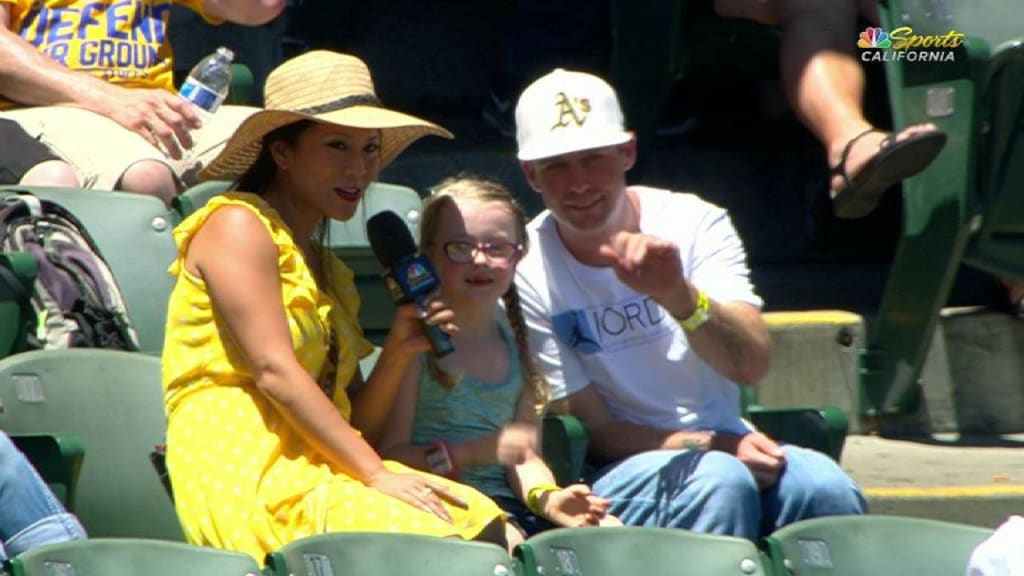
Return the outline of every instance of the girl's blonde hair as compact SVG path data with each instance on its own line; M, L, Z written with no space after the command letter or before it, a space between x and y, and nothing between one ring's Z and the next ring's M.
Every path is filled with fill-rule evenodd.
M526 227L527 219L524 211L509 191L500 182L469 174L461 174L448 178L433 187L431 194L425 199L420 228L420 245L424 248L432 246L440 231L442 208L448 204L453 204L455 199L467 199L485 202L497 202L505 204L514 219L517 240L522 246L524 255L529 248ZM541 414L551 395L546 379L541 375L529 353L527 330L517 289L514 281L502 298L508 320L515 337L523 379L523 386L534 391L537 413ZM428 368L432 376L443 385L451 387L457 384L458 376L444 370L433 355L428 355Z

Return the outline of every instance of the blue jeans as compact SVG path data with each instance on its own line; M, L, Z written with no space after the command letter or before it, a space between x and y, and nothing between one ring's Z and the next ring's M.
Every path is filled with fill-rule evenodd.
M16 555L33 547L87 537L85 531L75 516L66 512L34 468L12 442L6 434L0 433L0 559Z
M708 533L730 535L756 540L782 526L796 521L820 516L862 514L866 512L866 502L857 485L827 456L811 450L788 445L783 447L786 457L786 466L775 486L761 492L748 468L734 456L723 452L683 451L664 450L644 452L606 466L588 478L595 493L612 501L610 512L620 518L626 525L679 528Z

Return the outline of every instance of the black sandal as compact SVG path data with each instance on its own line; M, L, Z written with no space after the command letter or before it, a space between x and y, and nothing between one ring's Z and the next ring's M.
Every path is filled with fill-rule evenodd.
M893 185L924 170L942 150L947 140L946 134L938 130L931 130L897 141L894 133L889 132L879 144L879 151L851 178L846 169L846 163L850 152L857 141L867 134L880 131L872 127L849 140L843 150L839 163L831 169L831 174L843 177L844 186L833 198L833 209L836 217L852 219L864 217L876 208L885 192Z

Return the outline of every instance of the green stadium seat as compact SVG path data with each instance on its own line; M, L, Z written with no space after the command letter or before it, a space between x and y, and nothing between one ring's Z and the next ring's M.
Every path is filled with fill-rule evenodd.
M35 314L28 299L30 296L33 284L38 273L38 264L31 255L23 253L0 253L0 273L19 282L24 292L10 288L17 285L7 281L0 282L0 358L23 351L27 348L27 337L35 325Z
M0 195L23 191L61 204L79 219L96 242L114 274L123 293L129 315L137 330L143 352L159 354L162 349L166 317L166 304L173 285L173 278L166 272L177 253L172 235L172 219L163 203L154 197L130 193L75 189L15 186L0 187ZM4 296L0 293L0 310L3 310Z
M224 103L232 105L256 105L256 90L255 83L252 71L247 65L234 61L231 65L232 76L229 91Z
M172 210L178 218L175 219L179 222L205 204L214 196L223 193L231 186L232 182L217 180L205 181L188 188L172 200Z
M136 576L142 574L149 576L178 576L184 574L192 576L259 576L262 570L255 560L246 554L173 542L139 539L100 538L61 543L31 549L10 560L8 573L12 576Z
M879 4L884 29L911 26L915 35L946 34L954 29L968 34L964 45L954 50L955 62L912 62L906 58L885 62L894 124L900 127L931 120L950 135L945 149L926 170L904 182L903 234L894 258L876 321L872 323L861 359L862 414L871 418L913 412L920 398L919 376L942 309L945 305L961 262L1007 278L1024 281L1024 101L1024 34L1016 24L1017 4L1001 0L936 5L929 0L883 0Z
M583 474L589 442L589 435L579 419L570 415L547 412L542 421L542 455L552 472L558 485L565 486L581 481Z
M877 515L839 516L813 519L794 523L779 529L764 540L775 574L795 576L857 576L869 574L895 574L941 576L963 576L973 548L993 533L990 529L927 519Z
M91 536L135 537L180 540L182 535L173 506L167 497L148 456L156 444L163 443L166 429L159 358L139 353L98 349L26 351L0 360L0 401L5 409L0 414L0 428L11 434L73 434L89 449L89 457L83 461L74 500L75 511Z
M297 540L268 555L267 567L277 576L315 576L351 574L362 576L407 576L411 574L443 574L447 576L514 576L513 561L504 549L492 544L409 534L357 532L336 532Z
M69 510L74 511L76 489L84 456L84 446L75 434L56 434L26 433L24 434L11 434L10 437L14 444L27 458L47 484L59 501Z
M760 553L752 541L735 537L712 535L674 529L630 527L604 527L600 528L566 528L550 530L534 535L515 548L513 553L520 565L522 576L582 575L591 576L620 576L636 574L651 576L718 575L756 576L769 574Z

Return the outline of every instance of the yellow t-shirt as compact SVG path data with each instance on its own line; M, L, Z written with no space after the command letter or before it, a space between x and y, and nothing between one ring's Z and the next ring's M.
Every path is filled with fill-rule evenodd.
M1 0L11 11L10 29L55 61L71 69L88 72L109 82L127 87L158 88L173 90L172 50L168 40L167 29L171 7L176 2L197 12L212 23L219 23L202 12L203 0ZM8 108L14 104L0 99L0 109Z
M246 207L260 218L277 247L283 301L297 359L316 381L325 362L330 326L337 333L338 365L334 404L347 419L351 410L346 388L358 368L357 360L373 350L357 323L359 300L350 268L331 256L328 273L338 302L320 291L284 221L259 195L230 193L216 197L174 229L179 253L169 272L178 277L169 304L163 361L163 384L168 421L167 458L179 519L189 542L245 552L262 562L264 555L297 538L335 530L390 531L473 538L489 523L504 516L494 503L473 489L434 477L469 502L469 510L449 507L454 524L381 493L332 468L256 386L243 355L220 320L202 280L188 272L183 264L192 237L214 211L225 205ZM385 467L396 472L410 472L398 463L385 461Z

